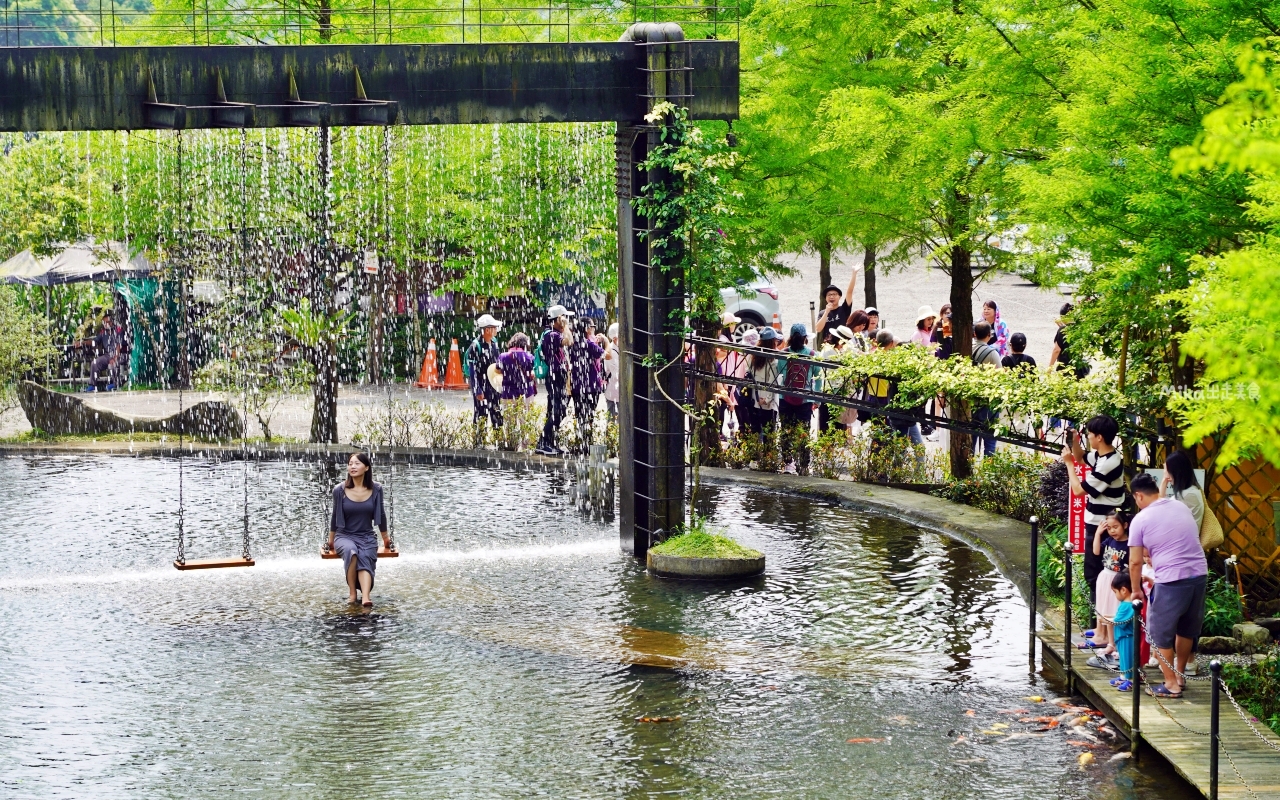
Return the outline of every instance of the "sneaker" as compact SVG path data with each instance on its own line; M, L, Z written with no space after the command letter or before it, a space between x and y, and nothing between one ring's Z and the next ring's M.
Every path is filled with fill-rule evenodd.
M1123 692L1127 693L1132 691L1132 682L1128 680L1123 680L1116 684L1116 688L1119 692Z
M535 455L536 454L547 456L559 456L560 452L555 449L544 447L539 447L534 450Z
M96 387L92 385L88 385L90 386L85 387L84 392L87 393L92 393L96 391Z
M1104 656L1100 654L1092 656L1086 661L1086 665L1091 667L1103 669L1109 669L1113 667L1118 663L1118 659L1111 656Z
M1194 676L1198 675L1198 669L1196 660L1190 660L1187 664L1183 673L1188 676Z

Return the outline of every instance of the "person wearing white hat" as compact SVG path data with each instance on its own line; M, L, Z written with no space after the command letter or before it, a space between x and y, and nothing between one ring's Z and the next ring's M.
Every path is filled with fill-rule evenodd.
M937 315L927 303L918 309L916 323L916 330L910 339L911 343L933 348L931 343L934 326L937 320Z
M502 323L487 313L477 319L475 324L479 332L469 345L464 355L464 374L469 384L474 406L473 421L477 423L484 416L495 429L503 426L499 391L492 386L487 375L489 367L497 362L502 349L494 339Z

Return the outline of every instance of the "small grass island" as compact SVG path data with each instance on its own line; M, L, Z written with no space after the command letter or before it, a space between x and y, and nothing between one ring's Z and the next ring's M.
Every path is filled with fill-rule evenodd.
M708 529L704 519L696 518L685 531L650 548L647 557L647 567L650 573L662 577L708 579L724 579L756 576L764 572L765 558L761 552L741 545L723 534Z

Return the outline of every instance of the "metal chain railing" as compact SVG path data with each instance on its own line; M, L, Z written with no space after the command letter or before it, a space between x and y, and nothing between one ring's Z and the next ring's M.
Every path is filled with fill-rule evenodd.
M1244 776L1219 734L1217 693L1224 692L1236 713L1256 737L1270 749L1280 752L1280 747L1266 737L1251 721L1251 716L1233 696L1227 684L1220 676L1221 664L1216 661L1212 662L1209 676L1189 675L1177 669L1151 640L1147 622L1138 611L1134 616L1135 624L1156 660L1181 681L1184 691L1187 681L1212 682L1211 731L1200 731L1188 726L1179 720L1164 703L1160 695L1149 689L1147 693L1154 700L1161 713L1182 730L1194 736L1209 738L1211 750L1210 783L1209 800L1217 800L1218 793L1217 756L1219 751L1225 756L1238 782L1252 799L1259 797ZM1075 645L1070 639L1070 620L1073 598L1071 593L1072 545L1068 539L1063 549L1068 591L1065 611L1067 618L1064 660L1069 669L1070 651ZM1143 685L1151 686L1145 674L1146 666L1135 659L1131 691L1137 694ZM1104 657L1095 657L1095 664L1110 672L1120 672L1118 663L1114 665ZM1099 617L1095 598L1089 601L1089 610ZM1137 700L1135 696L1135 713L1131 735L1137 736L1136 719ZM1033 570L1038 574L1033 562Z

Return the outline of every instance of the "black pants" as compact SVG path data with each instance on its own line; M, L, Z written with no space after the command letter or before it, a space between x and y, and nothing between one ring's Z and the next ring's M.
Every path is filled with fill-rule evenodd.
M782 451L784 464L794 460L799 474L807 474L810 457L810 445L811 425L813 414L813 404L809 403L794 405L781 400L779 404L778 416L782 430Z
M580 433L581 440L588 446L593 442L595 412L598 408L599 392L573 392L572 397L575 417Z
M1093 543L1098 525L1087 525L1085 527L1085 544L1083 562L1083 568L1084 578L1088 587L1088 592L1091 606L1096 607L1096 579L1103 569L1102 556L1093 554Z
M487 418L491 427L495 429L504 426L499 397L496 392L484 391L480 396L472 395L474 409L473 414L473 422L477 423L483 418Z
M567 398L564 391L566 383L565 378L556 378L548 377L545 386L547 393L546 415L543 432L538 445L538 449L556 449L556 440L559 427L563 420L567 409Z

